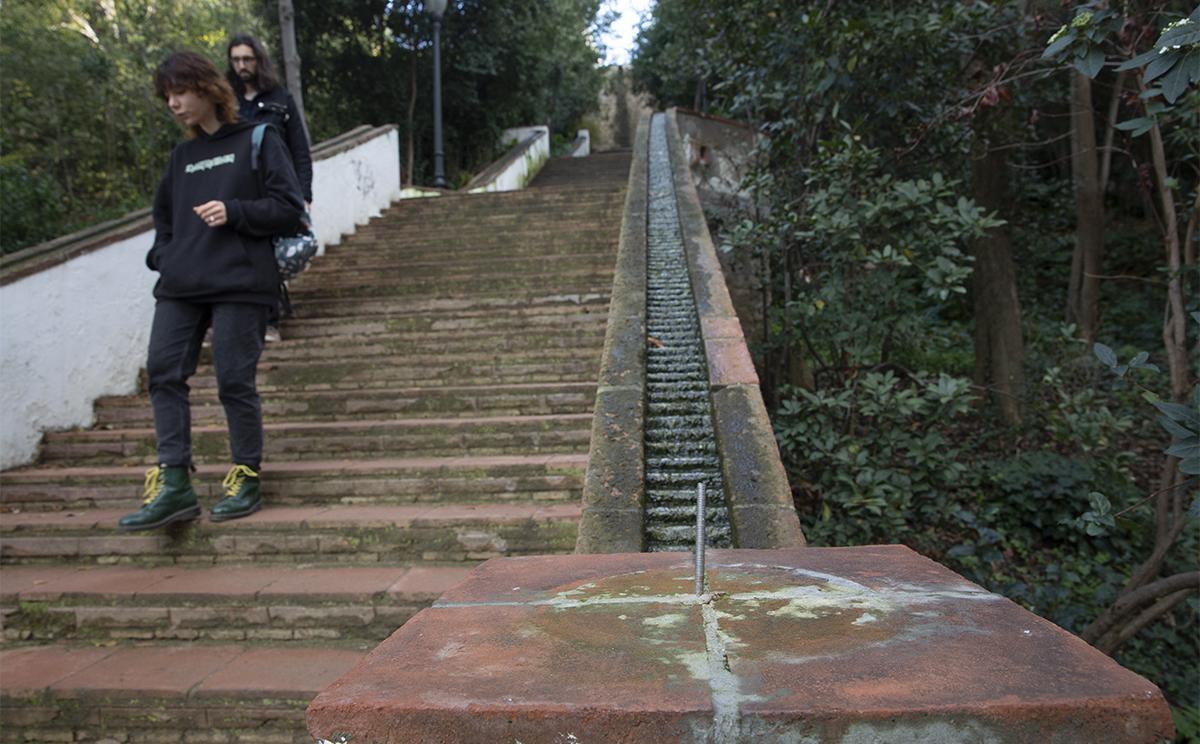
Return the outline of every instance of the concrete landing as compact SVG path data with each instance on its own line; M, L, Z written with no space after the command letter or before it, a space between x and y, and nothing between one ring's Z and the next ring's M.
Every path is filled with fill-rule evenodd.
M695 597L690 554L584 555L494 559L480 566L430 608L421 612L315 699L306 713L309 732L319 740L366 742L756 742L1154 742L1174 735L1168 708L1157 688L1068 633L902 546L711 551L706 574L706 595Z

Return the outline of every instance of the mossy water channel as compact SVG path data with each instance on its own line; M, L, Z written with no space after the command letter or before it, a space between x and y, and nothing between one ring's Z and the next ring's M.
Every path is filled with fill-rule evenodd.
M697 484L706 484L706 544L713 547L732 547L732 536L715 437L708 373L681 232L666 133L666 116L656 113L651 122L648 163L647 226L647 333L645 447L646 508L644 526L648 551L684 551L695 545Z

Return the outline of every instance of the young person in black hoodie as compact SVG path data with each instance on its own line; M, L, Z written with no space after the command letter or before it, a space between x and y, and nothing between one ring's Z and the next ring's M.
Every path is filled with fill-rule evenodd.
M195 372L206 328L213 326L213 358L220 398L226 413L233 465L224 481L225 495L210 511L213 522L250 515L261 507L259 476L263 437L261 409L255 378L268 311L278 300L279 277L270 236L295 229L304 207L301 190L288 153L278 133L268 126L256 159L252 157L252 123L238 123L237 99L227 81L208 59L189 51L171 55L156 71L154 88L189 137L174 150L154 200L155 240L145 262L161 275L153 291L156 301L147 366L157 441L158 465L147 471L144 506L119 520L121 531L153 529L199 516L200 508L189 478L192 464L188 378Z

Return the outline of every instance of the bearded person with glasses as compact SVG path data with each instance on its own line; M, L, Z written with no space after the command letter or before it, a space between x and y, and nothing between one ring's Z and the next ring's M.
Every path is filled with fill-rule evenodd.
M306 212L311 208L313 168L306 125L295 104L293 97L280 83L273 66L261 42L250 34L237 34L230 39L227 46L228 67L225 75L237 97L240 121L255 123L266 123L274 126L282 136L301 186ZM276 341L280 339L278 327L281 311L277 307L269 320L265 341ZM285 296L284 308L291 312Z

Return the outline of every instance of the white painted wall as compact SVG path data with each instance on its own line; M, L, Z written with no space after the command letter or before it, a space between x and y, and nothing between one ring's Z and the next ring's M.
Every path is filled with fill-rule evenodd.
M502 144L511 142L519 144L531 137L537 137L534 143L518 158L509 164L487 182L470 189L468 193L498 192L518 190L527 185L550 157L550 138L548 126L533 126L509 129L504 132L501 139Z
M572 144L572 148L569 154L572 157L586 157L590 155L590 132L587 128L578 130L576 139Z
M139 369L144 367L154 301L151 292L158 275L145 267L144 258L152 243L153 231L148 231L0 287L0 414L0 469L31 462L43 431L87 425L93 421L93 401L101 395L134 393Z
M393 127L385 133L342 153L314 162L312 215L315 231L322 245L338 243L344 235L353 233L356 226L365 224L401 195L401 179L398 132Z
M151 292L158 275L145 267L144 257L153 241L152 229L0 287L0 469L32 462L43 431L91 425L96 397L135 393L138 371L144 366L154 302ZM334 244L400 196L398 135L391 129L345 152L314 162L313 218L321 242Z
M533 126L517 127L507 129L502 132L500 140L500 145L515 145L520 143L532 136L540 134L549 139L549 130L548 126L542 125L531 125Z

